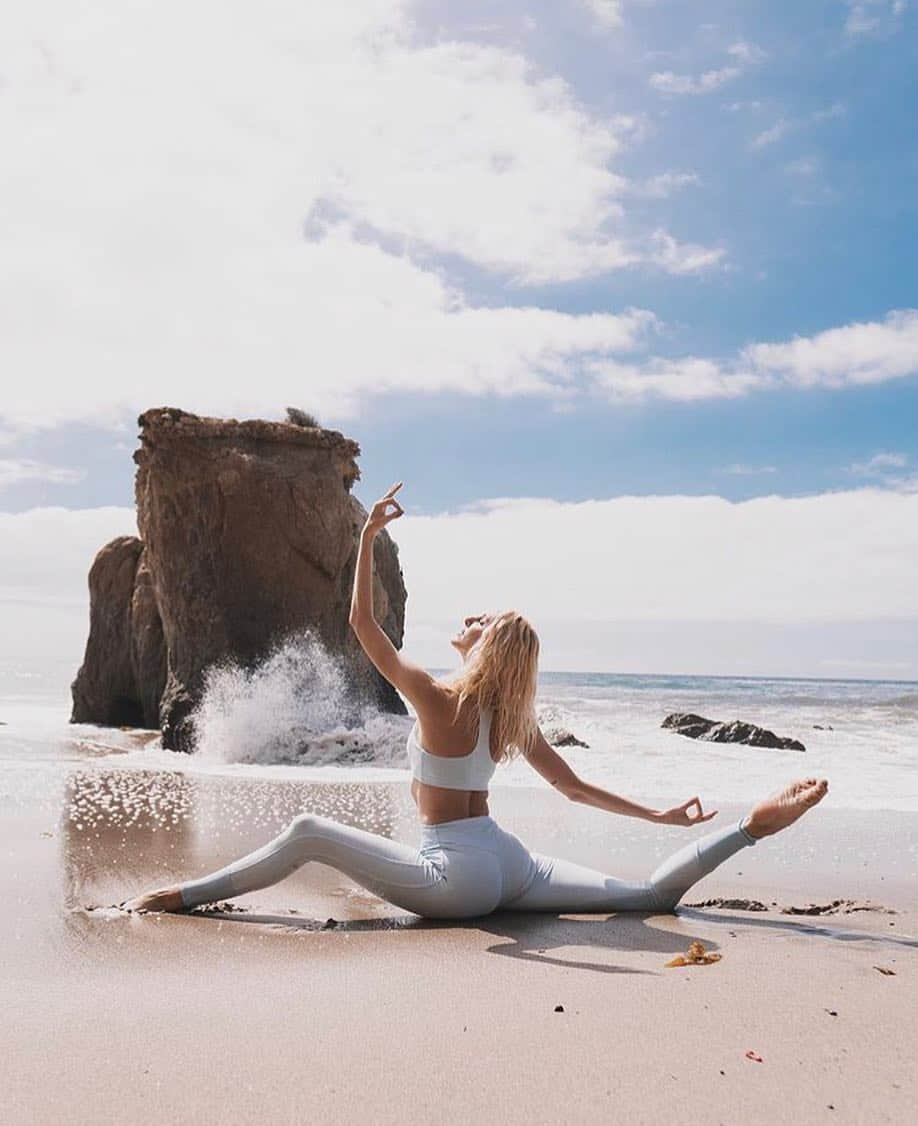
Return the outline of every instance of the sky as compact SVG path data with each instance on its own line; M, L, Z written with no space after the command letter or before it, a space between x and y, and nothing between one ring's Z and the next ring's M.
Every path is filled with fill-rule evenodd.
M464 614L515 605L540 629L543 668L624 672L918 678L918 4L895 0L799 4L588 0L452 4L357 0L348 3L95 3L89 12L55 0L6 14L0 44L0 105L6 161L0 178L2 394L0 401L0 661L79 660L87 629L86 574L97 546L131 531L136 414L159 404L220 416L280 418L294 404L359 441L362 477L354 491L366 506L398 479L406 515L393 527L408 591L406 651L434 668L453 663L447 640Z

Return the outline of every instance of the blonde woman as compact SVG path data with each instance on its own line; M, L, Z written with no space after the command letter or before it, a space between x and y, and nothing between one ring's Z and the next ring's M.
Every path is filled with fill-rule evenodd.
M499 826L488 812L488 785L498 763L519 755L569 800L657 823L691 828L714 817L717 811L704 812L698 796L665 811L648 808L583 781L543 738L535 717L539 639L529 621L514 610L468 616L451 642L463 660L462 668L447 681L438 681L396 649L374 618L372 606L373 541L381 529L404 513L395 497L400 481L374 505L361 534L349 622L374 666L412 703L418 718L407 739L412 793L422 826L419 848L309 813L298 816L274 840L216 872L136 899L124 905L134 911L179 911L269 887L311 860L329 865L392 904L427 918L481 917L496 910L565 912L672 911L686 890L736 852L790 825L826 795L826 779L805 778L757 804L741 820L698 838L664 861L647 879L628 881L569 861L531 852L518 837Z

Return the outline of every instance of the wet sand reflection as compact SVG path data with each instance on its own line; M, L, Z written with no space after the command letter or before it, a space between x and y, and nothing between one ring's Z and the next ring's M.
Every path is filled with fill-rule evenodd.
M262 845L278 834L296 814L308 811L394 839L415 840L417 820L403 787L395 784L326 783L200 776L165 771L73 770L67 778L60 822L61 868L65 899L70 908L112 906L145 890L171 884L210 872ZM275 908L320 909L319 900L341 918L397 910L361 888L341 873L317 862L308 864L279 884L253 894L249 900Z

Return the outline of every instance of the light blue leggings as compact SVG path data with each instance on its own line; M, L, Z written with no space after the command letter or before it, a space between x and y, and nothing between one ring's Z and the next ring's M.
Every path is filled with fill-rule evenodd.
M496 910L599 913L623 911L671 912L688 889L740 849L757 842L743 827L745 818L693 840L659 865L648 880L625 881L570 861L530 852L517 836L501 828L488 814L423 826L419 848L307 812L295 818L280 835L262 847L211 874L179 885L183 902L187 908L244 894L275 884L306 863L316 861L335 868L372 893L405 910L428 918L462 918L484 916Z

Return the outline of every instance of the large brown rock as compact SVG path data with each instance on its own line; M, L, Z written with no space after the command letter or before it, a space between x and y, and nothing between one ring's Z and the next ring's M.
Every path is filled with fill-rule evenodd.
M346 666L355 696L390 712L406 714L403 700L368 660L347 622L359 536L367 513L349 491L358 477L358 444L336 431L277 422L204 418L173 408L158 408L141 414L135 493L141 541L115 540L100 551L90 575L91 627L84 664L74 683L74 721L138 723L162 729L164 746L188 751L194 746L190 715L200 698L205 672L214 663L228 658L251 668L288 636L310 628ZM395 544L384 530L375 541L374 602L378 621L396 646L402 643L406 594Z

